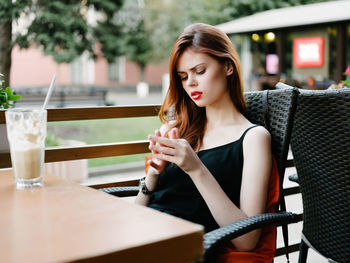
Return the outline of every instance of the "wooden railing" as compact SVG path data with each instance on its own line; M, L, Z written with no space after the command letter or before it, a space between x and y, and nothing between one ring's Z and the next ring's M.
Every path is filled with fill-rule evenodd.
M149 152L148 145L148 141L145 140L141 141L137 141L116 143L100 144L75 147L69 147L49 148L45 150L45 162L52 162L73 160L104 157L125 155L132 154L145 153ZM152 105L150 106L98 107L78 108L48 109L48 122L59 121L90 120L99 119L122 118L156 116L160 108L160 105ZM0 153L0 168L11 167L10 153ZM0 124L5 123L5 111L1 110L0 113Z
M147 139L141 141L123 142L91 145L72 147L46 148L45 153L45 162L52 162L104 157L127 155L132 154L145 153L149 152ZM90 120L99 119L121 118L140 117L157 116L161 105L148 105L146 106L127 106L105 107L72 108L52 109L48 109L48 122L59 121ZM0 152L0 168L11 167L11 163L10 154L7 152ZM112 183L97 185L91 186L95 188L117 186L125 186L136 185L138 181L132 180L134 181ZM301 193L299 187L284 188L285 196ZM288 250L290 252L294 252L299 250L299 243L289 245ZM5 123L5 111L0 109L0 124ZM276 252L276 256L283 255L285 251L285 247L279 247ZM286 165L289 167L294 167L293 160L288 160ZM300 215L300 222L302 219L302 215Z

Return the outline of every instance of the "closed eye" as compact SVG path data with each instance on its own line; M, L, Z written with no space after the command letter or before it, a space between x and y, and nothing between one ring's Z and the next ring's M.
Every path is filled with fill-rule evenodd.
M189 77L185 74L180 74L178 75L181 81L185 80Z
M205 73L206 71L206 69L202 69L204 70L197 71L197 74L201 75Z

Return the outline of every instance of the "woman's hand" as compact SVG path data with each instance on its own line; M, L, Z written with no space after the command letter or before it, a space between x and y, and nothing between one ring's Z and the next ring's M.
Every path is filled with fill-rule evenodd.
M154 147L152 146L156 145L156 141L154 140L150 140L149 147L152 153L152 159L147 161L150 166L156 170L158 174L162 173L167 165L167 162L155 158L155 154L157 154L158 153L154 150L153 149ZM159 130L155 130L155 135L153 136L160 137L162 136L160 131ZM149 137L150 139L150 136Z
M150 138L153 138L152 135L149 136L150 142L149 148L152 152L152 159L148 161L148 164L156 170L157 170L158 174L162 173L168 164L168 162L164 160L156 158L155 155L159 153L158 152L154 150L154 146L155 146L159 143L155 140ZM175 139L179 137L179 135L178 133L170 132L168 134L169 138ZM155 133L154 137L163 137L160 131L161 130L156 130Z
M169 138L167 138L155 135L151 135L148 137L151 142L150 145L150 150L152 151L154 158L162 163L167 162L171 162L175 164L188 174L195 170L199 168L202 163L190 145L185 139L179 138L179 132L177 128L174 128L169 131Z

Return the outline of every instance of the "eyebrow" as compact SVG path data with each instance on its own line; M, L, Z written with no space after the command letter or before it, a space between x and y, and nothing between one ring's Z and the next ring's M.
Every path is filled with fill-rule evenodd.
M200 63L196 65L191 68L190 67L190 71L192 71L197 67L205 64L205 62L201 63ZM180 71L176 72L179 74L185 73L186 72Z

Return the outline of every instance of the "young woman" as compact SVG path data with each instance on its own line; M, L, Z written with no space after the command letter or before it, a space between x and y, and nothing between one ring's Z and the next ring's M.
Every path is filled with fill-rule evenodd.
M243 218L263 213L266 205L269 180L272 163L269 132L263 127L252 124L245 116L246 105L244 101L239 58L230 40L225 33L212 26L204 24L195 24L186 28L175 43L170 60L170 86L159 116L165 124L154 135L149 136L152 158L149 162L151 167L145 179L141 181L141 189L135 202L203 225L206 232L232 223ZM257 245L260 235L259 229L231 241L236 251L250 251ZM173 120L169 121L169 111L173 116Z

